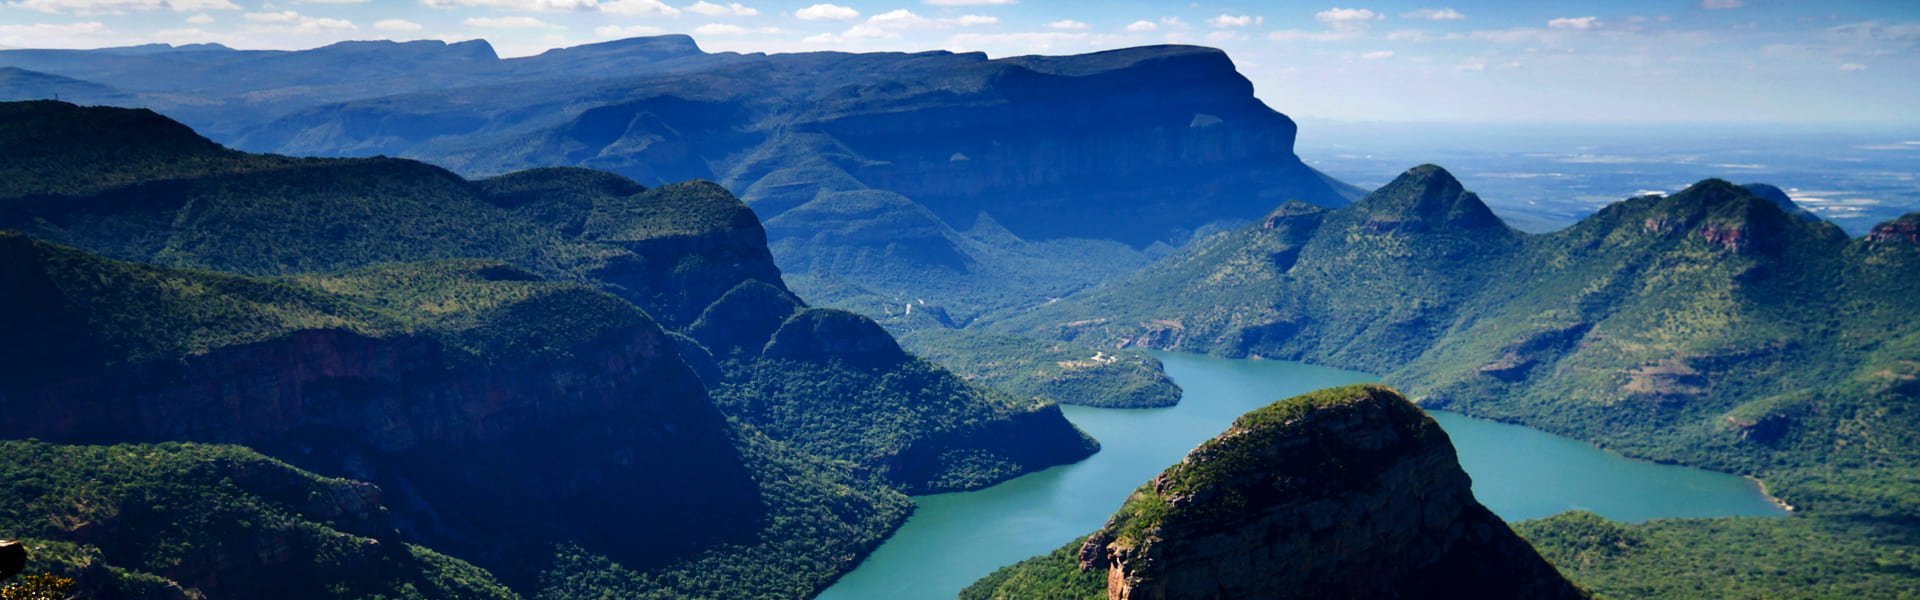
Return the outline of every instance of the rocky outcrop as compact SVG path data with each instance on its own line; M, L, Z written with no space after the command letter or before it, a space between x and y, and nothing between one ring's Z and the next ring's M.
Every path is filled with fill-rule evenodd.
M1872 229L1866 237L1867 242L1875 246L1890 245L1920 246L1920 213L1910 213L1897 219L1877 225Z
M1241 417L1228 431L1206 443L1135 493L1107 526L1087 539L1079 553L1081 569L1106 572L1108 598L1116 600L1211 598L1575 598L1582 595L1503 522L1475 500L1445 433L1418 408L1384 386L1354 386L1323 391L1279 402Z

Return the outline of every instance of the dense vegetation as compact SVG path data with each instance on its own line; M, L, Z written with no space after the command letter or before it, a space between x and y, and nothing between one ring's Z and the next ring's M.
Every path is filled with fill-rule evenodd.
M1635 527L1699 527L1732 543L1766 531L1860 531L1851 514L1898 514L1920 490L1920 417L1912 409L1920 388L1920 308L1908 290L1920 264L1920 248L1889 224L1886 235L1851 240L1834 226L1791 212L1755 189L1710 179L1670 196L1641 197L1617 203L1562 232L1527 236L1504 226L1443 170L1429 166L1413 170L1352 207L1330 210L1290 203L1262 223L1210 237L1130 278L993 325L1001 329L1108 347L1142 347L1303 360L1376 372L1426 405L1538 427L1636 456L1757 476L1804 515L1787 521L1733 521L1708 527L1680 522ZM1900 533L1859 537L1814 534L1802 548L1744 546L1735 552L1837 560L1862 547L1882 555L1904 547ZM1877 590L1911 589L1905 571L1882 569ZM1889 532L1920 531L1909 518L1883 518L1872 527ZM1686 563L1677 542L1660 551Z
M365 484L313 475L240 447L191 444L72 446L30 442L0 442L1 529L28 539L33 572L50 572L78 580L87 595L144 598L184 597L181 585L228 597L340 598L516 598L484 570L398 539L374 488Z
M1087 538L1081 537L1045 555L1034 557L999 569L968 586L960 594L960 600L1104 600L1108 598L1105 572L1098 570L1081 570L1078 560L1078 551Z
M966 329L922 328L901 335L901 343L912 351L973 381L1020 397L1040 398L1059 403L1112 408L1144 408L1170 406L1178 402L1182 391L1165 375L1159 360L1139 350L1101 350L1066 342L1037 340L1025 337Z
M545 169L474 182L404 159L294 159L229 152L152 113L44 103L0 104L0 129L25 134L50 127L35 146L0 143L0 226L20 232L0 234L0 281L25 293L6 297L9 378L0 399L52 397L33 389L80 370L154 372L224 356L221 351L324 329L384 339L427 340L454 364L422 366L402 352L405 367L523 372L536 384L588 391L597 381L543 380L539 369L564 369L618 330L671 341L670 371L684 361L714 395L666 374L649 393L720 410L733 420L718 433L746 460L762 517L723 515L724 528L690 519L677 526L748 531L677 556L694 539L617 540L638 556L672 555L666 563L628 564L589 543L527 531L515 549L482 549L500 578L530 596L785 598L810 594L847 570L903 520L910 505L902 491L967 489L1083 457L1095 447L1048 402L983 389L904 352L883 328L858 315L809 308L784 287L753 212L718 186L701 183L645 188L623 177L578 169ZM479 467L413 471L414 479L380 480L381 487L409 498L407 530L436 529L441 515L489 519L529 500L503 495L472 503L480 513L421 506L424 486L490 478ZM499 468L530 468L548 446L572 448L634 424L575 421L530 438L511 437L521 452L489 455ZM197 547L168 542L129 559L104 546L109 565L168 576L160 564L226 574ZM647 482L599 481L609 473L569 464L537 491L590 503L603 491ZM293 458L354 474L372 460L330 439L274 442L305 454ZM720 459L719 455L619 456L631 449L604 448L613 468ZM181 504L227 502L184 477L173 491ZM225 524L181 518L181 535L221 541ZM332 589L340 595L402 597L415 593L396 585ZM471 447L415 457L420 466L492 451ZM546 515L573 527L588 519L624 519L611 509L596 515ZM290 568L323 566L331 553L289 558ZM50 544L87 544L79 537L26 533ZM175 580L218 597L235 596L188 577ZM710 437L717 432L667 429L657 435ZM85 176L62 176L62 164L88 164ZM622 529L610 520L600 533L570 529L585 539ZM415 562L439 563L443 557L418 547ZM68 465L73 477L90 477L91 462ZM185 427L147 436L179 440ZM684 489L661 498L696 498L698 490ZM133 521L147 535L163 535L147 521ZM642 368L617 361L583 368ZM385 548L402 548L407 540L381 537ZM417 591L453 580L410 582ZM545 553L552 558L495 563Z
M1910 597L1920 593L1920 541L1916 541L1910 515L1900 520L1824 515L1769 518L1677 519L1634 524L1614 523L1589 513L1573 512L1542 520L1518 523L1515 528L1562 571L1602 598L1828 598L1851 597L1875 598Z

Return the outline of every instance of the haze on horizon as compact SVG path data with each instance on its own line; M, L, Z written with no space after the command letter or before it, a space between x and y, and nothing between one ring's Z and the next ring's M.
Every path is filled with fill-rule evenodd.
M345 40L486 39L504 56L525 56L556 48L637 36L686 32L710 51L768 52L953 50L986 52L990 55L1069 54L1160 43L1200 44L1228 50L1268 104L1297 118L1366 121L1626 123L1920 123L1920 3L1850 1L1814 3L1773 0L1650 0L1552 3L1402 0L1277 6L1259 2L1111 2L1099 6L1043 0L745 0L734 2L663 0L0 0L0 46L19 48L93 48L155 43L218 43L242 49L301 49Z

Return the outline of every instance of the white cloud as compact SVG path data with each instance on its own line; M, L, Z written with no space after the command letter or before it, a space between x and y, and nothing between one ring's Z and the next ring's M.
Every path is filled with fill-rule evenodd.
M1237 31L1227 30L1220 30L1207 33L1206 40L1210 43L1222 43L1230 41L1242 40L1247 39Z
M186 19L186 23L197 25L203 25L215 22L215 18L202 12L201 14L197 14Z
M1453 8L1436 9L1430 8L1424 8L1417 10L1403 13L1399 16L1405 19L1440 21L1463 20L1467 17Z
M661 34L665 31L658 27L646 25L635 25L623 26L608 25L598 27L594 30L595 34L603 38L622 38L655 35Z
M1315 13L1315 19L1326 24L1332 29L1345 31L1362 30L1370 27L1372 21L1385 18L1382 14L1366 9L1333 8Z
M1583 17L1564 17L1551 19L1548 23L1548 27L1554 29L1577 30L1587 30L1592 29L1599 25L1597 17L1591 16L1585 16Z
M375 30L394 32L415 32L420 31L423 27L421 24L403 19L387 19L378 21L374 25Z
M1018 4L1018 0L925 0L925 4L936 6L997 6Z
M956 25L963 26L993 25L999 23L999 18L992 16L970 15L964 15L952 20Z
M59 24L0 24L0 44L15 47L52 48L97 47L115 33L101 22L82 22Z
M419 0L423 5L438 8L483 7L510 10L539 11L565 11L592 10L598 7L596 0Z
M1699 5L1702 9L1715 10L1722 10L1739 8L1743 6L1742 0L1700 0Z
M598 4L599 10L607 13L634 16L675 16L680 14L680 10L666 4L660 0L614 0ZM595 0L580 0L592 4Z
M1159 27L1151 21L1139 20L1127 25L1124 29L1125 31L1138 33L1155 31Z
M815 4L808 7L795 11L794 16L801 20L838 20L843 21L855 19L860 16L859 11L849 7L832 4Z
M758 10L736 2L721 5L702 0L692 5L687 6L686 10L697 14L714 17L739 16L739 17L754 16L759 14Z
M283 11L281 12L263 12L247 13L243 16L248 22L261 23L286 23L297 22L300 17L299 13L292 11Z
M1058 30L1080 31L1090 29L1090 25L1084 22L1069 19L1054 21L1047 24L1047 28Z
M370 2L372 0L296 0L300 3L305 4L319 4L338 5L361 4Z
M1264 17L1244 15L1232 15L1223 13L1215 17L1208 19L1207 23L1217 28L1238 28L1261 24Z
M168 9L178 12L196 12L208 10L237 10L241 8L229 0L22 0L9 6L55 14L96 15L111 15L124 14L130 11L142 11Z
M563 29L563 27L532 17L522 16L504 16L500 17L476 17L463 20L462 24L469 27L493 29Z
M1468 62L1455 65L1454 70L1464 72L1477 72L1486 71L1487 65L1483 62Z
M1383 50L1379 51L1371 51L1360 54L1360 58L1364 60L1376 60L1389 59L1394 57L1396 53L1390 50Z
M280 11L278 12L252 12L244 14L244 19L251 24L247 30L258 33L311 33L323 31L341 31L358 29L352 22L342 19L306 16L294 11Z
M907 9L896 9L896 10L872 16L866 21L866 25L889 29L900 29L925 25L929 20Z
M1859 63L1845 63L1838 66L1838 70L1850 73L1864 71L1868 69L1867 65Z

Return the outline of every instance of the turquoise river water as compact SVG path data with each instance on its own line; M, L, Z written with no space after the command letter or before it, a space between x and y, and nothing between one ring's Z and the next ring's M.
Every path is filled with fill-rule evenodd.
M998 568L1049 551L1100 527L1131 491L1183 457L1193 447L1225 430L1236 417L1273 401L1325 387L1373 381L1372 375L1283 361L1235 360L1185 354L1160 354L1169 375L1186 393L1175 408L1137 410L1064 407L1068 419L1103 443L1101 451L1085 461L1037 472L983 490L917 497L918 508L908 522L863 563L820 596L826 600L953 598L960 589ZM1523 427L1436 411L1431 413L1451 438L1480 502L1510 521L1533 519L1579 508L1624 522L1656 518L1784 514L1752 481L1734 475L1632 460L1582 442Z

